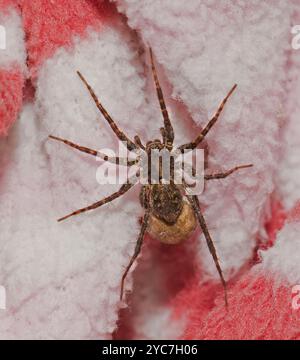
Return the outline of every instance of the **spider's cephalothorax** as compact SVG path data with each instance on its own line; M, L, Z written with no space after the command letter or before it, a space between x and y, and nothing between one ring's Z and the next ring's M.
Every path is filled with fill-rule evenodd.
M149 156L151 154L151 150L161 150L165 147L163 143L162 143L160 139L156 139L152 141L148 141L146 144L146 151Z
M181 185L175 184L172 174L172 164L171 168L171 181L166 184L161 173L161 168L159 164L158 168L159 176L159 183L150 182L142 187L140 194L140 201L145 211L142 221L140 233L136 245L134 253L122 276L121 283L120 299L122 299L125 279L132 265L140 252L145 234L147 232L164 243L171 244L176 244L189 237L198 223L204 235L210 252L213 258L225 292L225 302L227 306L227 298L226 283L219 262L214 244L209 232L200 207L198 196L189 194L186 190L190 186L185 183ZM162 90L160 86L151 49L150 55L152 70L158 98L164 122L164 127L160 129L162 140L148 141L145 147L137 134L133 141L121 131L106 110L99 101L96 95L81 73L77 73L90 93L96 105L120 141L125 142L129 151L137 150L145 153L151 161L151 150L173 150L174 132L165 103ZM51 135L49 138L62 142L71 147L91 155L100 157L106 161L125 166L139 165L139 160L130 160L117 157L113 158L97 151ZM219 107L216 113L196 138L191 142L180 146L175 150L186 151L195 149L203 140L218 119L226 102L235 89L237 85L234 85ZM109 196L59 219L58 221L62 221L70 217L95 209L120 197L132 188L135 184L128 181L116 192ZM238 166L224 172L204 175L206 181L225 178L237 170L253 166L251 164ZM152 178L148 174L148 179Z

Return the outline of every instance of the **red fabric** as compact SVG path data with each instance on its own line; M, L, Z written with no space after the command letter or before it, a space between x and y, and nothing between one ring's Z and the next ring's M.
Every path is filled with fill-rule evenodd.
M10 6L16 4L16 1L12 0L0 0L0 7L1 11L5 11L5 9L6 9Z
M266 278L260 274L256 276L247 274L237 281L237 283L230 287L229 296L229 300L230 306L228 312L225 310L222 297L218 296L217 301L217 305L207 312L203 307L203 290L198 288L190 290L193 294L193 301L189 301L191 312L190 320L183 337L185 339L255 339L259 340L264 339L300 339L300 311L292 309L291 303L292 297L290 286L281 285L276 288L276 279Z
M24 76L22 72L18 66L14 66L11 70L0 70L0 135L7 135L9 128L12 124L17 118L22 105L23 90L24 82Z
M95 0L88 1L84 0L69 1L67 0L54 0L50 2L47 0L39 0L37 1L21 1L23 21L27 40L28 64L31 70L33 76L35 76L38 69L47 58L51 57L58 48L65 46L71 45L71 41L75 34L81 36L85 34L88 27L96 28L100 28L103 21L112 17L116 9L108 2L103 2Z

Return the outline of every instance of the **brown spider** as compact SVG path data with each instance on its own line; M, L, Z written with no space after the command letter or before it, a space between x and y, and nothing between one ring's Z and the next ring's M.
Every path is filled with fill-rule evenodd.
M226 307L228 306L226 284L218 259L215 247L201 210L198 196L189 194L183 191L189 186L185 183L180 186L176 184L171 180L169 184L163 184L160 180L159 184L151 184L143 185L140 194L140 202L145 211L142 219L140 232L133 255L123 274L121 281L120 299L122 299L125 279L132 265L140 252L146 231L164 243L173 244L178 243L187 238L194 230L198 221L206 240L207 244L214 261L224 289ZM166 149L172 152L174 139L174 132L165 103L162 90L160 86L151 49L150 55L152 70L158 98L165 126L160 129L162 140L148 141L145 147L139 137L135 136L133 141L119 129L114 121L99 101L93 90L81 73L77 72L80 78L86 86L96 105L120 141L125 142L129 151L139 150L145 152L151 157L151 149ZM181 152L195 149L203 140L218 119L226 102L236 88L236 83L221 103L216 113L196 138L191 142L177 147ZM137 160L128 160L117 157L111 158L97 151L76 144L70 141L50 135L49 138L59 141L80 151L95 156L100 156L103 160L130 167L135 164ZM118 198L131 189L135 185L127 181L117 192L91 205L75 211L59 219L59 222L71 217L97 208ZM251 167L252 164L235 167L227 171L204 176L204 180L223 179L239 169Z

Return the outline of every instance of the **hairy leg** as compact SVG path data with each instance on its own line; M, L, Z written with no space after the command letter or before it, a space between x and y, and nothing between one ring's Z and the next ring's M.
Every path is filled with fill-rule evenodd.
M103 106L102 105L98 99L93 89L92 88L80 72L78 71L77 73L80 78L83 82L87 88L95 103L97 107L104 117L120 141L126 142L128 150L131 151L137 148L135 144L120 130L114 121Z
M248 168L252 167L253 165L254 164L249 164L247 165L243 165L237 166L229 170L224 172L207 175L205 175L205 180L221 179L225 178L235 172L241 169Z
M129 160L117 157L109 157L103 153L97 151L74 143L68 140L60 138L55 136L49 135L49 138L63 143L82 152L92 155L96 157L98 156L104 160L110 162L114 164L126 166L131 166L135 164L137 162L134 160Z
M142 142L139 136L137 134L134 138L135 144L140 148L143 150L145 150L145 147Z
M201 132L194 141L180 146L179 148L180 150L189 149L191 150L196 148L203 140L208 133L211 128L212 128L217 121L227 101L236 88L238 84L235 84L224 99L220 105L216 113L213 118L212 118Z
M226 309L228 307L227 290L226 282L223 275L219 262L214 244L207 227L206 222L202 213L200 207L199 201L197 196L187 196L188 199L193 208L194 211L197 219L205 237L207 244L207 245L215 263L218 272L224 289L224 293Z
M157 73L155 66L152 50L150 47L150 54L152 70L154 80L156 88L158 98L160 106L164 121L164 126L165 132L163 137L164 143L167 148L167 149L171 150L173 146L174 136L174 132L169 116L164 99L163 93L160 85Z
M163 143L166 144L166 132L164 127L162 127L161 126L160 131L163 141Z
M125 183L117 192L116 192L105 198L93 204L83 208L75 211L66 216L63 217L57 220L60 222L69 218L76 215L98 208L114 200L121 196L131 189L134 185L134 184Z
M123 297L124 285L124 284L126 277L131 267L138 256L140 252L145 234L148 225L150 212L149 210L146 210L146 213L145 213L143 218L140 232L136 245L134 253L131 259L124 272L121 280L120 299L121 301Z

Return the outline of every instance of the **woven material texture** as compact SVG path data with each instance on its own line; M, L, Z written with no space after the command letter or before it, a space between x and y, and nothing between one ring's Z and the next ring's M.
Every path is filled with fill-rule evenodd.
M0 27L6 31L6 48L0 52L0 284L6 288L8 308L0 313L0 338L95 339L115 338L126 339L300 339L300 328L297 286L300 282L299 210L300 192L300 50L294 49L292 27L300 23L300 4L295 0L242 1L180 0L51 0L0 0ZM237 83L238 87L227 103L217 123L205 139L209 172L227 170L236 165L254 163L252 168L242 170L225 179L208 182L199 199L228 284L229 308L225 310L223 289L203 235L199 229L183 244L168 246L146 236L141 254L129 275L126 283L127 301L119 302L120 278L133 253L143 212L138 199L138 186L110 205L59 224L55 220L72 211L93 203L117 190L119 185L100 186L94 178L99 164L92 158L48 139L50 133L94 149L116 149L119 144L75 72L81 71L93 87L106 109L132 139L138 133L144 142L158 137L162 121L149 66L149 46L153 49L159 75L175 131L176 145L189 141L204 127L232 86Z

